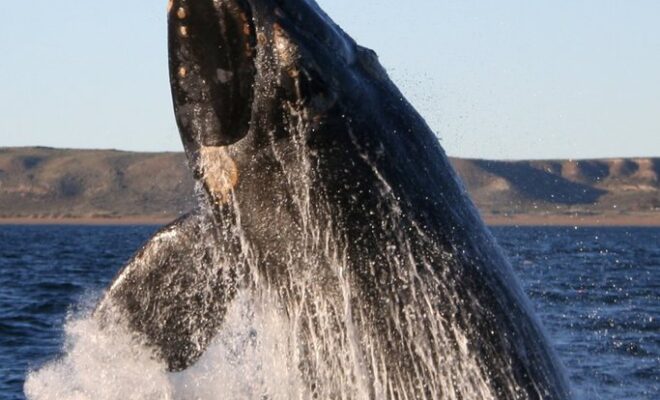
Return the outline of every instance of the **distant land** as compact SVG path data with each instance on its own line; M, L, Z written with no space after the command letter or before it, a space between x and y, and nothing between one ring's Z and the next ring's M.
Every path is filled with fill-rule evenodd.
M194 204L194 186L183 153L140 153L110 150L80 150L31 147L27 148L0 148L0 223L165 223L187 212ZM452 162L487 223L495 225L631 225L660 226L660 158L599 159L589 160L501 161L451 158Z

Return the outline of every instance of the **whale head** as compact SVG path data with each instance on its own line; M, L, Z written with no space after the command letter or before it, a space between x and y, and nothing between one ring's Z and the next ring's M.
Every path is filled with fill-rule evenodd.
M374 56L372 52L360 47L346 34L311 0L171 0L168 7L169 51L170 77L175 112L184 147L195 176L198 180L216 170L211 189L220 199L238 180L237 167L226 151L240 141L248 141L252 147L262 146L288 134L283 121L294 115L307 117L311 125L320 124L340 98L357 86L355 66L368 64L356 62Z

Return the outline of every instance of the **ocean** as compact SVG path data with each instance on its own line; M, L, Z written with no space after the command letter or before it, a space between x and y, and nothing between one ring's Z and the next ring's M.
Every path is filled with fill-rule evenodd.
M501 227L491 229L511 262L532 302L569 374L577 399L660 399L660 228L627 228ZM28 374L61 355L65 347L64 325L67 320L90 309L121 266L158 227L152 226L0 226L0 399L23 399L23 385Z

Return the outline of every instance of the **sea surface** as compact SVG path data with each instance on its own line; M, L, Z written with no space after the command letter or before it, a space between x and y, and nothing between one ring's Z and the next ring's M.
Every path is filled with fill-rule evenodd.
M494 228L493 233L509 257L568 371L577 399L660 399L660 228ZM25 374L62 354L64 343L63 325L67 317L81 312L95 302L121 266L157 228L153 226L0 226L0 399L22 399Z

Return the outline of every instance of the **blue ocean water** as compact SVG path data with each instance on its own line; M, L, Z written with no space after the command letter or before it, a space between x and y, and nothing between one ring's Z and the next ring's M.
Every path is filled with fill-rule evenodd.
M660 228L494 228L493 232L510 259L563 361L570 375L578 399L660 399ZM90 226L0 226L0 399L23 399L23 383L27 372L58 356L62 351L64 336L63 325L67 316L95 299L108 284L120 267L157 228L153 226L107 227Z

